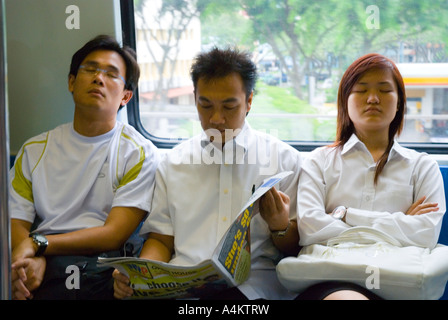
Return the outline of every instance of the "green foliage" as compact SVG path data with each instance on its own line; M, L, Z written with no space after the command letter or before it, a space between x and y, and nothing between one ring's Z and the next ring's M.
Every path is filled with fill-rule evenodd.
M270 113L268 112L277 113L280 111L287 113L305 114L309 114L316 113L315 107L310 106L307 102L302 100L295 96L290 88L281 87L275 86L271 86L267 85L260 81L257 84L257 91L254 97L254 106L256 110L259 105L255 102L259 102L262 106L266 104L263 100L264 99L268 101L271 108L264 108L263 113Z
M316 114L317 110L306 102L297 98L289 88L273 86L269 86L261 82L257 83L257 91L252 104L252 108L248 117L248 121L254 128L274 135L283 140L322 141L333 141L335 136L336 128L335 119L317 119L305 117L299 115ZM265 116L261 117L256 117L260 114L267 115L272 114L276 117Z
M235 33L244 34L238 38L237 43L250 47L252 43L268 43L272 46L278 46L279 50L276 54L295 56L303 63L308 59L323 61L327 60L327 54L331 52L339 58L348 57L353 60L362 54L375 51L384 51L385 44L392 47L397 47L400 42L431 41L447 42L448 12L448 1L444 0L425 1L415 0L356 0L351 1L329 0L314 1L292 0L242 0L238 1L202 0L208 3L207 9L203 11L203 17L206 24L205 29L209 28L212 23L231 28L232 32L227 40L225 32L220 34L225 35L217 41L230 42L235 38ZM243 10L252 24L253 32L248 31L248 24L243 24L243 28L237 31L238 25L219 24L218 16L239 15ZM379 13L380 28L376 29L367 28L366 22L370 14L366 9L372 5L377 6ZM448 46L445 45L445 53L448 54Z

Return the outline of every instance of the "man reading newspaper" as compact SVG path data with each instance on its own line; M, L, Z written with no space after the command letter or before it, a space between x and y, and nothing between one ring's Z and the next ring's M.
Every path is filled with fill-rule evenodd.
M283 299L294 298L278 282L275 270L276 262L285 254L293 254L298 252L298 232L295 218L298 178L301 165L301 157L298 151L275 137L252 129L246 119L251 107L257 75L256 68L248 53L230 49L215 49L198 55L191 69L196 104L203 132L169 151L161 162L156 174L156 184L151 212L144 224L141 233L148 236L139 257L187 266L193 265L210 258L219 242L253 192L266 178L283 171L294 171L291 175L280 182L277 188L273 188L259 199L259 213L253 216L250 226L251 258L251 271L248 279L237 287L224 290L209 298L224 299ZM128 278L116 269L114 275L115 298L124 298L133 294Z

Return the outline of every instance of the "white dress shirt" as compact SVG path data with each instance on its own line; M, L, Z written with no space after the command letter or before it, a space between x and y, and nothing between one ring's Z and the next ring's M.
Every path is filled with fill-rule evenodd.
M315 150L308 155L304 162L298 188L298 223L301 245L324 243L352 226L369 226L382 231L394 237L404 246L411 245L432 248L436 245L446 207L442 177L437 162L424 153L419 153L401 146L395 141L386 164L375 186L374 179L376 164L366 147L354 134L342 148L322 147ZM439 211L415 216L405 215L411 204L426 195L426 202L438 202ZM347 207L346 222L335 219L329 215L334 208L341 205Z
M296 219L295 211L299 170L301 165L300 153L289 145L273 137L254 130L246 123L242 131L232 140L226 143L223 149L215 147L204 134L195 137L173 148L161 162L156 173L156 184L152 210L142 228L141 234L152 232L174 236L174 254L170 263L181 265L193 265L210 258L217 245L227 230L251 195L253 186L259 187L264 179L283 171L291 171L295 173L282 180L277 188L290 196L291 204L290 218ZM252 267L249 279L238 288L249 298L280 299L293 297L278 282L275 270L275 263L282 257L271 240L268 225L257 213L251 221L250 230Z

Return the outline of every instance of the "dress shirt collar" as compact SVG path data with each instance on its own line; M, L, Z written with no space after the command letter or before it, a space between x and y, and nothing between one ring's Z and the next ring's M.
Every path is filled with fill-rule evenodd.
M352 134L352 135L348 141L344 144L341 154L343 155L345 154L356 147L361 148L365 151L368 151L365 145L362 141L360 141L356 134ZM408 149L407 149L403 147L395 140L393 145L389 154L388 160L389 160L393 157L398 156L407 159L411 159L412 157Z
M413 157L411 153L411 150L408 149L403 147L395 140L390 153L389 155L389 159L394 156L396 155L406 159L412 159Z

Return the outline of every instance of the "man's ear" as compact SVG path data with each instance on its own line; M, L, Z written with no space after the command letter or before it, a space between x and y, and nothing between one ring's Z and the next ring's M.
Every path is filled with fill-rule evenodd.
M247 116L251 108L251 106L253 98L253 91L252 91L247 100L246 111L246 116Z
M74 86L74 83L76 78L73 74L69 74L68 81L68 85L69 93L70 91L73 95Z
M125 90L124 95L121 102L121 106L123 106L127 104L131 99L133 96L133 92L130 90Z

